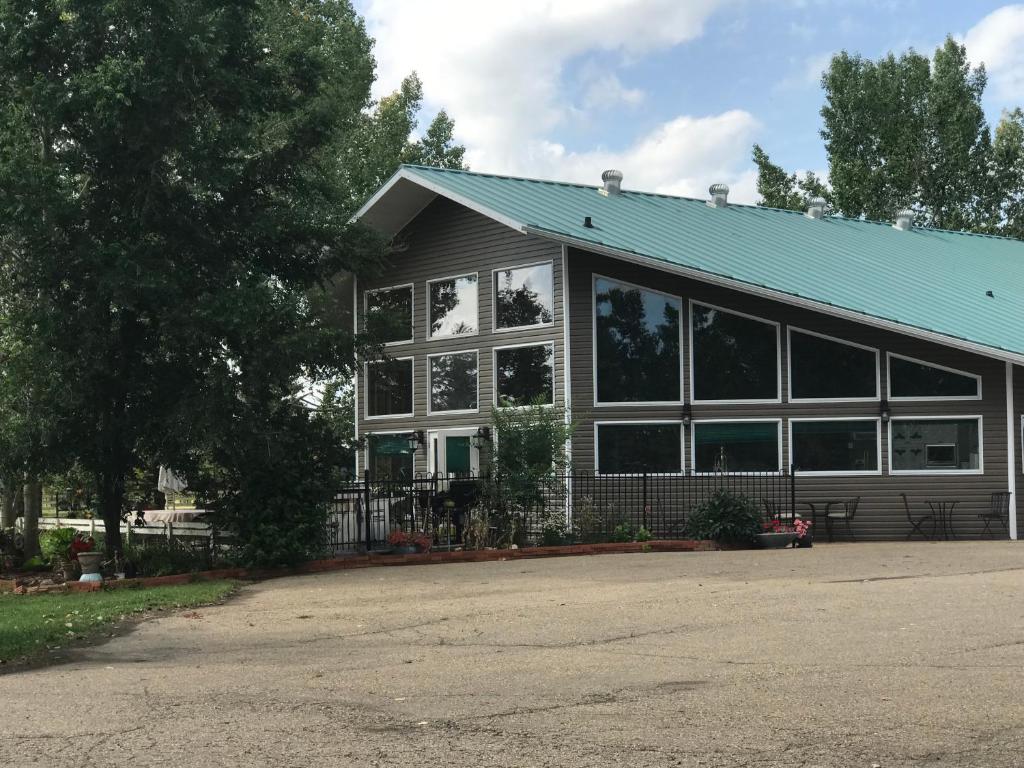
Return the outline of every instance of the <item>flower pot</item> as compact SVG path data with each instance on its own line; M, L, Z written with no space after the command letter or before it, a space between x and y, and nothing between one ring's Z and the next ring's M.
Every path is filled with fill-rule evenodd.
M403 545L399 546L395 546L392 550L394 554L415 554L419 552L419 548L415 545Z
M813 538L809 531L803 537L799 537L795 539L794 544L796 548L809 548L813 546Z
M78 565L76 561L64 559L61 559L58 564L58 567L65 581L75 581L78 577Z
M78 561L82 570L82 574L79 580L86 582L102 582L103 578L100 572L100 565L105 555L101 552L80 552L78 555Z
M781 532L779 533L761 533L756 536L757 543L760 548L771 549L784 548L790 545L795 539L795 534L791 532Z

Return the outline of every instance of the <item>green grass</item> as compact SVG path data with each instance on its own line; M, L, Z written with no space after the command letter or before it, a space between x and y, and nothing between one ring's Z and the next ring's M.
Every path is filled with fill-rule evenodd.
M146 588L125 588L83 593L23 595L0 594L0 662L37 659L51 649L94 636L102 630L131 616L154 610L187 608L219 602L235 589L235 581L207 581L181 585Z

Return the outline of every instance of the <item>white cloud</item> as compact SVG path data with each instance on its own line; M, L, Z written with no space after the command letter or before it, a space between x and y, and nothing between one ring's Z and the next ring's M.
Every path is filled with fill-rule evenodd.
M966 33L964 40L968 56L973 64L984 63L988 72L995 96L1003 102L1018 102L1024 98L1024 3L1004 6L987 15Z
M642 89L624 85L619 73L644 57L700 37L711 13L732 0L624 0L484 2L477 0L367 0L363 10L371 35L377 39L378 93L393 91L403 76L416 69L422 79L428 107L444 107L456 122L457 138L467 146L467 162L477 170L598 183L601 169L615 167L625 171L626 187L705 196L710 181L734 182L743 196L750 144L757 122L749 113L739 110L704 116L680 115L634 137L628 146L612 151L599 147L564 147L551 139L560 125L588 123L600 142L600 125L616 107L634 111L650 100ZM567 67L585 61L571 86L565 82Z

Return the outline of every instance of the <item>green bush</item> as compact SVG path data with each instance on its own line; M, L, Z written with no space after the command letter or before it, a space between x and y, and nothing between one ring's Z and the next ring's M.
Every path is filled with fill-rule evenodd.
M737 545L744 545L752 543L756 535L762 532L762 521L756 505L749 497L722 489L718 489L690 513L685 524L686 534L691 538L703 540L713 540L723 543Z
M57 559L66 559L70 548L76 534L76 529L68 527L49 528L39 534L40 552L45 561L52 563Z
M144 577L173 575L207 570L213 567L212 557L208 548L204 547L195 548L176 540L170 540L160 537L144 537L153 540L135 544L125 548L126 571L131 570L134 576Z

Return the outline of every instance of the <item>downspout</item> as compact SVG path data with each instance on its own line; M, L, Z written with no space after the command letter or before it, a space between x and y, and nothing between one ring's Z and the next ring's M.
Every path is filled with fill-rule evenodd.
M562 265L561 288L563 332L563 404L564 422L567 427L572 424L571 374L572 376L570 349L570 312L568 270L568 248L567 244L561 244ZM565 512L567 529L572 529L572 495L573 491L571 475L572 469L572 439L570 435L565 441L566 465L571 474L566 478L566 508Z
M354 396L354 410L353 419L355 444L354 445L354 469L355 477L359 478L360 455L361 451L359 445L359 426L360 410L358 369L359 371L359 362L358 357L355 362L353 378ZM358 299L357 274L353 272L353 334L358 336L359 320L358 312L359 306Z
M1010 494L1008 517L1009 539L1018 540L1017 521L1016 488L1016 434L1014 397L1013 363L1007 361L1005 365L1006 375L1006 381L1007 453L1008 483L1007 487Z

